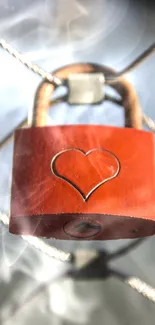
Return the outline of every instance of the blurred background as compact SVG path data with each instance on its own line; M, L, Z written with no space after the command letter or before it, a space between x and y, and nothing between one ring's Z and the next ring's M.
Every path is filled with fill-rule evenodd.
M99 63L113 67L118 70L123 68L155 41L155 6L153 1L143 0L95 0L0 0L0 36L12 45L24 53L25 57L43 67L49 72L63 65L79 61ZM54 280L69 267L49 258L25 243L20 237L11 235L4 227L0 226L0 324L18 324L22 325L35 323L39 324L89 324L130 325L143 324L154 325L155 309L154 305L123 284L114 279L103 281L84 281L76 283L71 279ZM33 106L34 94L41 79L27 69L3 50L0 49L0 133L1 139L26 116L28 111ZM50 113L50 124L93 123L123 126L123 110L108 102L107 102L96 107L76 107L71 112L65 103L54 107ZM138 276L155 287L155 253L154 249L155 239L153 237L148 239L133 252L115 262L118 268ZM134 86L139 97L144 112L155 120L154 98L155 82L155 56L152 56L132 73L126 76ZM0 151L0 209L9 213L9 208L13 141ZM68 251L74 251L78 248L93 249L106 249L112 250L128 242L124 240L105 242L69 242L49 240L50 244ZM32 293L36 290L36 295L31 299ZM20 303L23 307L18 309Z

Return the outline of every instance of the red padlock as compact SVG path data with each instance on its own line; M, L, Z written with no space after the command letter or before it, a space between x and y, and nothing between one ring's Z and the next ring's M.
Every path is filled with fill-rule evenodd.
M15 137L12 184L10 232L16 234L32 235L62 239L98 240L124 238L131 238L151 235L155 234L155 172L154 149L154 134L142 130L142 113L135 92L127 81L122 78L118 81L114 81L112 85L122 97L123 105L125 109L125 128L96 125L80 125L46 126L46 120L52 94L55 86L45 81L40 85L36 95L32 127L16 130ZM71 73L79 77L82 72L86 74L84 85L87 86L88 73L99 73L100 86L102 86L102 76L111 73L111 69L91 64L75 64L56 71L55 75L64 79L69 78L70 96L68 102L75 103L77 95L74 76L70 77Z

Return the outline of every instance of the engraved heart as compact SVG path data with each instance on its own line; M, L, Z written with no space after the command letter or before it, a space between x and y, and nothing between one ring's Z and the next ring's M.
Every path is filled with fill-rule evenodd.
M113 179L119 174L120 170L120 163L118 158L111 152L105 149L97 148L90 150L86 152L78 148L70 148L61 151L54 156L51 162L51 169L54 175L65 181L77 191L78 191L86 203L89 198L100 186Z

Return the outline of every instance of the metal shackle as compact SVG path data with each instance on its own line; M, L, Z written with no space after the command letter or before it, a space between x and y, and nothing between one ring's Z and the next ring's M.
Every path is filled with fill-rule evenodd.
M133 87L124 77L120 77L120 78L116 80L114 79L110 85L114 89L115 89L122 99L122 106L124 107L125 123L125 127L132 127L138 129L142 129L142 112L138 98L135 91ZM48 81L44 80L39 86L36 93L33 110L31 116L29 120L29 125L33 127L46 126L48 111L52 103L52 96L55 90L56 86ZM116 71L108 67L103 66L96 64L85 63L76 64L68 65L64 67L60 68L52 73L53 75L58 77L65 81L71 74L94 73L103 73L105 80L106 85L106 79L109 75L113 75L115 79Z

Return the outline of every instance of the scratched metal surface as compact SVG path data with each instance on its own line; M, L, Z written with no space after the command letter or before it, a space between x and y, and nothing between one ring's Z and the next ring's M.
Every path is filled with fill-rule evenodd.
M149 1L114 0L110 1L106 0L86 1L79 0L37 1L0 0L0 24L1 36L25 53L28 58L50 71L67 63L82 61L99 62L120 69L125 66L155 40L155 6ZM11 235L1 227L0 232L0 323L3 325L4 319L8 319L7 324L16 323L22 325L35 323L39 324L103 324L146 324L153 325L155 317L155 306L121 283L113 279L104 282L86 282L75 284L72 280L52 282L52 280L66 268L62 264L52 260L28 246L18 237ZM0 51L0 134L1 138L24 117L32 106L34 93L40 79L4 52ZM123 110L108 103L101 106L69 109L65 103L53 108L50 115L50 124L83 123L100 123L112 125L123 125ZM121 258L115 265L129 273L137 275L155 287L155 257L154 248L155 240L153 236L125 258ZM154 100L155 79L154 70L155 57L153 56L140 67L127 77L133 84L139 97L143 110L155 119ZM1 168L0 179L0 207L5 211L9 211L9 197L11 174L12 142L0 152L0 164ZM57 242L50 240L50 244L73 252L77 247L94 248L108 248L112 250L126 242L122 241L100 242L95 243ZM49 284L37 294L35 298L27 304L23 304L24 300L34 289L49 280ZM11 311L21 302L24 307L11 317Z

